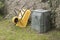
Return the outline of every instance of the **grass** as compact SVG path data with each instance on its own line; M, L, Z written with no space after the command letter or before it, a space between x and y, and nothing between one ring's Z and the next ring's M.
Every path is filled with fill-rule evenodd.
M25 28L16 27L11 21L7 20L1 20L0 23L0 40L60 40L60 31L54 30L47 32L49 33L40 34L36 32L36 31L32 29L28 26Z

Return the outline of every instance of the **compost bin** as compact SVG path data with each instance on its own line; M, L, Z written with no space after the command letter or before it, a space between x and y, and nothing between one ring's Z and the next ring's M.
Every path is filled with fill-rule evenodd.
M39 9L37 10L33 10L31 16L31 28L41 33L44 33L48 31L49 29L50 31L50 20L49 22L50 15L50 11L48 10Z

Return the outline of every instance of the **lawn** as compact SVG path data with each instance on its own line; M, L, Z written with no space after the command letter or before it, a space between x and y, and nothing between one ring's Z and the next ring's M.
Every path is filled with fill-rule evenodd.
M46 33L42 34L36 33L38 32L30 28L30 26L28 26L25 28L16 27L10 20L0 20L0 40L60 40L60 31L56 30L52 30Z

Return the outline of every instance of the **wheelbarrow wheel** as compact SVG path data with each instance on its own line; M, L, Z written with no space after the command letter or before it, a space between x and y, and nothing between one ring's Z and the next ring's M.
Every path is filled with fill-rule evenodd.
M18 20L18 17L16 15L14 18L13 16L12 22L15 24L17 24Z

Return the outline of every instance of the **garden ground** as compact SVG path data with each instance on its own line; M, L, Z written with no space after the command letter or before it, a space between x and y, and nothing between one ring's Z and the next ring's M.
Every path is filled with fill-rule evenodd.
M30 26L28 26L25 28L16 27L11 21L7 20L3 19L5 20L0 20L0 40L60 40L60 31L59 31L55 29L43 34L42 34L36 33L38 32L30 28Z

